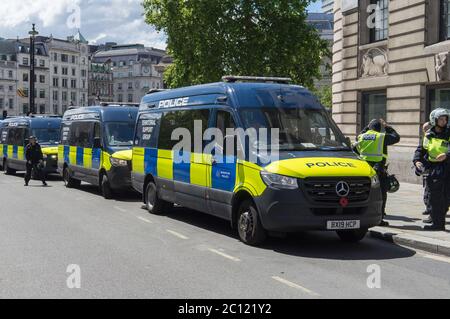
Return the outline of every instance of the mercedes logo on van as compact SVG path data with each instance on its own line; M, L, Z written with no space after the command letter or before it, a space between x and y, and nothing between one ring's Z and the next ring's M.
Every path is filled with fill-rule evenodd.
M341 181L336 184L336 192L338 196L342 197L346 197L348 196L350 192L350 188L347 182Z

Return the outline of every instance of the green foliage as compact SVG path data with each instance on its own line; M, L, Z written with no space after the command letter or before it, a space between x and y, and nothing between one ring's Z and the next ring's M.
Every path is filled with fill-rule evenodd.
M322 105L329 109L333 108L332 107L332 87L330 86L323 86L323 87L316 89L312 89L312 91L318 98Z
M144 0L143 4L145 12L146 22L152 25L159 31L165 32L168 37L168 53L174 58L174 64L165 72L165 81L171 87L175 87L219 81L223 75L229 74L236 75L282 76L291 77L295 83L309 87L313 87L313 79L320 77L319 67L322 56L329 55L329 50L325 41L321 40L316 30L306 24L306 8L311 1L307 0Z

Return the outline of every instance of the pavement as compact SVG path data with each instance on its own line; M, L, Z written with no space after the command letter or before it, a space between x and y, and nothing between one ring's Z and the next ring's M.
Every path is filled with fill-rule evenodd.
M261 247L250 247L241 243L227 222L218 218L178 207L161 216L153 215L142 209L139 194L123 194L114 200L104 200L96 187L84 184L78 189L66 189L62 181L56 178L51 179L47 188L41 187L39 182L31 180L30 187L23 187L23 175L13 176L0 175L0 298L212 298L239 299L256 298L267 299L368 298L448 298L450 294L450 258L368 237L359 243L351 244L340 241L334 232L307 232L282 238L271 238Z
M450 215L447 215L447 220L446 231L425 231L421 228L425 225L422 221L429 216L423 216L422 213L425 209L423 202L423 189L422 185L402 183L400 189L397 193L392 194L388 194L387 210L387 215L386 219L389 223L389 227L375 227L370 230L371 236L393 242L402 245L422 250L441 255L450 256Z

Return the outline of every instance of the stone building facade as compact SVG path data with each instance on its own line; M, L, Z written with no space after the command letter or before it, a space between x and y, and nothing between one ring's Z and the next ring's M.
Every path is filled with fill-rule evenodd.
M9 113L13 111L17 104L17 65L15 48L14 44L10 42L3 39L0 39L0 61L0 119L5 111Z
M450 108L450 68L448 63L450 48L450 0L336 0L334 8L335 20L333 54L333 117L345 134L354 140L358 133L373 118L384 118L402 135L401 143L389 148L390 172L398 175L402 181L419 182L412 170L412 157L422 135L421 126L428 118L431 111L437 107Z
M114 101L128 103L140 103L141 99L149 90L163 88L163 81L162 74L155 68L166 54L164 50L145 47L139 44L134 44L130 45L115 45L107 47L101 49L93 55L92 62L102 64L107 62L111 63L113 72L114 92Z

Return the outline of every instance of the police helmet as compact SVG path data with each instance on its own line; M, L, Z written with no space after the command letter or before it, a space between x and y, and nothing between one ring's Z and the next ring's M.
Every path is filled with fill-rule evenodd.
M430 117L430 123L433 127L437 125L437 121L440 117L445 116L449 119L450 115L449 110L441 108L438 108L431 112Z
M388 185L388 192L390 193L394 193L398 191L400 187L400 183L399 182L395 176L396 175L388 175L387 179Z

